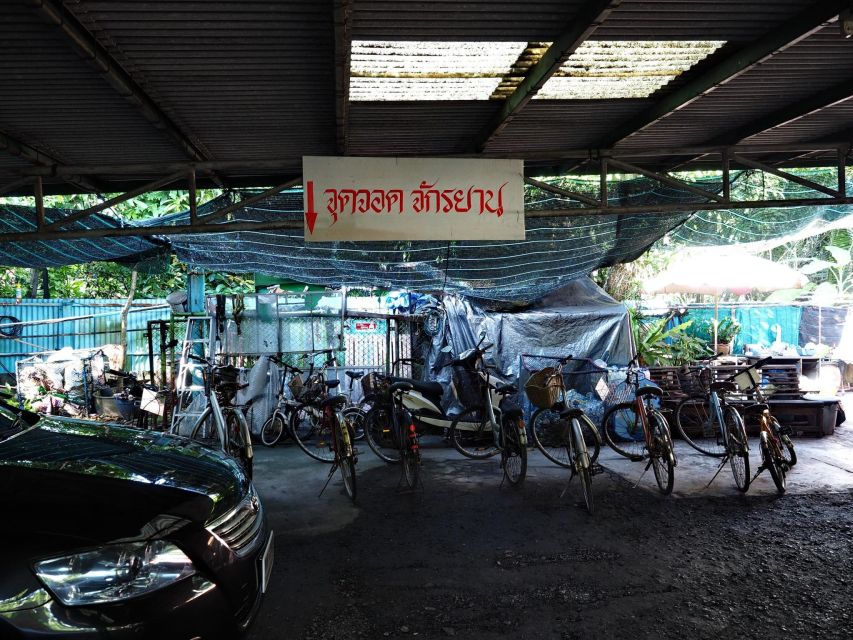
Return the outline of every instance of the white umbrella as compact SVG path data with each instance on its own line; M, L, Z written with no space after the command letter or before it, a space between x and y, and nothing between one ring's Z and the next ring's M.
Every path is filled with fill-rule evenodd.
M714 349L717 349L718 303L720 295L727 292L740 295L754 291L769 292L784 289L800 288L809 282L806 276L791 268L741 251L716 247L686 250L679 253L665 270L644 284L644 289L649 293L691 293L715 296L714 331Z

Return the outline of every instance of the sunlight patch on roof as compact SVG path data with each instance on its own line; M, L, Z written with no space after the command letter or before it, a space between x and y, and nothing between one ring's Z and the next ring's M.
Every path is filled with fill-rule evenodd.
M590 99L645 98L667 84L721 47L726 41L586 41L570 56L557 73L548 80L535 97L541 99Z
M484 100L488 100L503 78L511 69L527 46L527 42L439 42L409 41L353 41L351 53L350 86L350 100L359 101Z

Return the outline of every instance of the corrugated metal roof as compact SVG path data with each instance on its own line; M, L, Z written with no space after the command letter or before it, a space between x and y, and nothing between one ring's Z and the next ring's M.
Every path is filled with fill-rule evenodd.
M66 9L163 113L182 137L208 159L226 161L281 160L281 170L229 170L224 177L239 183L279 183L282 173L299 171L302 155L332 155L337 151L335 20L333 0L145 0L52 0ZM385 95L381 106L354 81L345 129L349 153L434 155L472 152L478 137L547 42L554 41L587 3L583 0L489 1L360 0L350 3L349 37L355 40L418 41L503 43L527 50L497 90L491 65L475 57L452 93L422 92L420 101L387 100L403 94ZM68 164L85 165L180 162L191 159L174 138L115 90L96 69L81 59L59 28L45 23L24 0L5 0L0 7L0 130ZM609 133L738 49L777 29L816 0L781 0L771 3L754 0L622 0L587 40L603 41L718 40L729 44L645 99L613 98L643 92L606 93L607 100L531 100L486 147L489 152L530 156L536 152L598 145ZM836 26L830 26L706 94L623 143L632 146L700 144L853 76L853 41L841 38ZM849 111L835 107L785 126L762 138L783 141L810 140L853 127ZM0 185L15 178L28 164L0 151ZM131 178L108 172L95 177L115 189L132 185L157 171L140 171ZM408 57L396 75L416 72ZM488 91L492 99L478 104L465 98L482 98ZM351 63L358 77L360 61L356 52Z
M853 41L841 38L837 25L829 25L819 32L716 88L704 96L630 138L620 145L626 147L689 145L703 143L785 106L796 105L800 100L845 80L853 81ZM838 121L836 129L844 128L844 121ZM792 137L788 141L804 139ZM807 135L805 139L819 137Z
M645 98L693 67L724 45L725 41L661 41L655 40L623 41L588 40L581 45L546 83L536 95L534 99L569 99L574 100L597 99Z
M82 164L97 156L99 162L120 162L128 159L128 141L132 140L135 155L160 158L164 161L176 161L186 159L161 132L153 128L145 118L111 88L91 67L72 52L60 34L41 21L25 4L7 1L2 4L3 16L0 41L0 131L13 131L29 144L36 146L69 163Z

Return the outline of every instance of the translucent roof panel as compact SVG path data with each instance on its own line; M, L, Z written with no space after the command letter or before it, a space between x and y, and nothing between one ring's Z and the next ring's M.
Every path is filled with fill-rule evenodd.
M541 99L594 99L639 98L647 97L720 48L725 41L586 41L567 60L556 74L549 79L535 97Z
M349 99L356 101L484 100L488 100L504 76L508 74L527 46L527 42L440 42L406 41L352 41Z

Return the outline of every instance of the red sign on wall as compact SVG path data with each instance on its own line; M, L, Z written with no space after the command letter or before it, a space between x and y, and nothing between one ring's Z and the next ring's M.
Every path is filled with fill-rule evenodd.
M375 331L377 327L376 322L372 321L363 321L355 323L355 331Z

